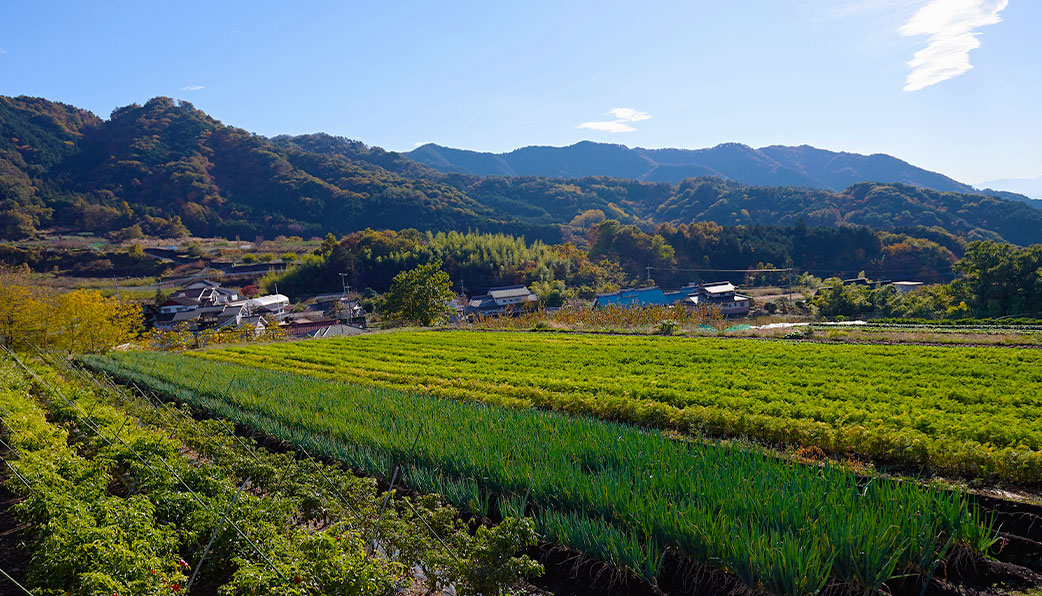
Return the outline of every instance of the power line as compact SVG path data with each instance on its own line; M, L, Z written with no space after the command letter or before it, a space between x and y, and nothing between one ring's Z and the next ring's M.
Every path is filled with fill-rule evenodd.
M17 355L9 349L0 346L3 351L26 373L45 390L52 393L60 398L70 407L76 411L74 415L78 421L104 441L108 446L115 447L113 441L104 435L100 428L78 404L67 397L57 388L38 376L34 371L25 365ZM234 521L221 514L221 518L234 528L239 536L245 540L254 550L283 581L290 583L288 579ZM169 476L178 481L195 501L210 513L216 513L186 482L183 477L179 475L164 458L156 458L158 462L164 466ZM113 434L113 439L119 442L121 446L134 456L151 472L157 477L163 477L149 462L154 458L146 459L117 434Z
M795 268L775 268L753 269L705 269L683 268L675 268L653 267L650 266L645 268L650 270L680 272L717 272L740 273L778 272L789 272Z
M845 274L855 269L807 269L800 267L778 268L719 269L713 268L679 268L646 266L645 270L652 271L714 273L775 273L790 272L821 273L833 275ZM860 271L870 272L875 275L886 275L900 273L918 273L922 272L933 273L939 273L955 270L953 265L927 268L919 267L898 268L858 269Z

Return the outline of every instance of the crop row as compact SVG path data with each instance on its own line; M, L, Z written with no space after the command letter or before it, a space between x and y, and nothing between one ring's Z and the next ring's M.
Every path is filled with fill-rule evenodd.
M517 578L499 571L502 551L488 548L489 540L499 540L509 551L520 545L485 529L485 540L474 539L452 510L430 500L413 504L398 499L378 516L383 500L374 480L343 473L315 462L299 462L288 454L271 454L227 434L219 421L196 422L183 413L85 376L66 379L58 369L35 362L27 375L10 360L0 359L0 411L4 440L11 450L2 454L13 472L6 485L23 497L16 514L30 526L29 550L32 556L27 583L32 590L71 594L168 594L188 590L194 578L211 593L219 585L221 594L383 594L399 583L412 583L408 568L420 564L432 585L455 584L460 594L475 594L472 577L484 576L481 593L494 593ZM397 559L375 556L366 548L373 538ZM481 549L495 555L494 562L470 556Z
M133 353L87 358L90 366L147 386L231 420L338 459L366 473L400 477L422 491L445 485L476 487L471 502L475 508L495 495L502 509L534 513L541 531L551 538L609 559L653 579L665 549L672 549L693 560L722 567L749 585L779 594L812 594L832 578L856 589L874 591L893 576L908 573L926 575L951 553L988 550L994 534L960 496L882 478L862 483L849 472L840 468L800 466L742 446L674 441L654 431L621 424L528 409L511 409L326 381L310 377L160 353Z
M973 477L1042 482L1042 352L1033 350L899 346L798 344L764 341L512 333L422 332L392 334L192 352L192 356L462 400L567 411L715 436L744 436L774 444L819 447L831 453Z

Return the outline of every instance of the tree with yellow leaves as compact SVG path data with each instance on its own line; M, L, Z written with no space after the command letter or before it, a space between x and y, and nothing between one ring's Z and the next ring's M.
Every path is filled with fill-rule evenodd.
M100 352L129 342L138 337L142 326L141 308L135 304L104 296L96 290L78 290L57 296L53 303L52 346L63 351L86 353Z
M107 297L94 290L79 290L63 294L41 288L32 282L28 268L0 268L0 343L9 349L23 350L35 347L82 353L104 351L138 338L142 325L142 314L138 305Z
M15 268L0 267L0 344L9 349L25 349L33 345L41 345L45 343L49 323L46 304L49 297L46 292L30 283L28 265Z

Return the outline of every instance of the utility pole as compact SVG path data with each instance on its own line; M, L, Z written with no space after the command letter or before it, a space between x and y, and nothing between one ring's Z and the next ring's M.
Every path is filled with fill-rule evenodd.
M650 273L652 268L651 266L647 266L646 269L646 278L650 283L651 276L650 278Z
M792 270L790 266L787 270L787 276L788 280L787 285L787 299L790 303L792 299L791 297L792 289L791 275Z
M339 273L340 278L341 277L343 289L343 294L346 298L349 286L346 282L346 280L349 275L348 273Z

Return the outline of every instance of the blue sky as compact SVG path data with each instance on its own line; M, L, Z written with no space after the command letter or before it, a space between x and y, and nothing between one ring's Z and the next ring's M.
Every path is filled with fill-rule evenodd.
M427 142L486 151L503 151L526 145L564 145L585 139L637 146L701 148L732 140L754 146L807 144L834 150L887 153L966 182L1042 176L1042 35L1042 2L1035 0L756 0L652 2L263 2L54 2L7 2L0 37L0 94L40 96L84 107L106 118L114 108L160 95L184 99L226 123L266 135L324 131L399 151Z

